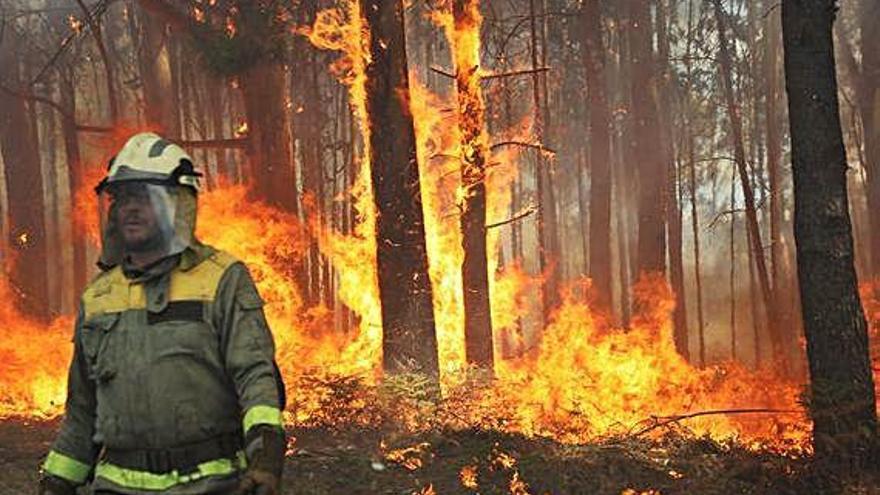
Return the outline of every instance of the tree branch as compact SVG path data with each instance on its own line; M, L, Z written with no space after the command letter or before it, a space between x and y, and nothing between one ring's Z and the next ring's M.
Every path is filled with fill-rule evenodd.
M249 144L249 138L230 138L228 139L191 140L184 140L176 141L177 144L184 147L200 149L209 148L238 148L236 149L246 148Z
M481 82L491 81L492 80L523 75L527 75L549 71L550 67L540 67L532 69L525 69L501 73L481 75L480 78ZM457 76L453 73L438 66L433 66L429 69L435 73L454 80Z
M487 81L491 80L517 76L524 75L528 75L538 73L546 72L550 71L550 67L538 67L533 69L532 68L513 71L501 73L490 74L482 76L481 79L483 81Z
M83 1L84 0L75 0L80 7L92 33L105 68L109 108L112 123L116 124L119 120L119 110L114 73L114 70L109 57L101 34L100 27Z
M66 110L63 106L47 97L21 91L17 91L0 84L0 91L4 92L12 96L26 100L33 101L45 104L57 111L66 121L73 123L78 131L84 132L103 133L112 131L112 127L85 125L79 124L75 121L75 117Z
M531 143L522 141L510 140L493 143L490 147L491 152L496 150L496 149L508 146L516 146L528 148L548 153L555 155L556 151L552 149L547 147L540 143Z
M514 216L508 219L494 223L486 225L485 228L487 230L494 228L500 227L508 224L516 222L536 212L538 208L534 205L530 205L525 209L518 213Z

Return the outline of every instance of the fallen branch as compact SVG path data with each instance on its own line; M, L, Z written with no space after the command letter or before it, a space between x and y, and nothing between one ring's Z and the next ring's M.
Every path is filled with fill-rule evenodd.
M796 410L773 409L765 408L752 408L750 409L736 409L716 410L702 411L693 413L663 417L662 420L631 435L633 438L641 436L649 432L662 427L688 419L705 416L720 415L749 414L802 414L804 411ZM651 418L657 420L662 418Z

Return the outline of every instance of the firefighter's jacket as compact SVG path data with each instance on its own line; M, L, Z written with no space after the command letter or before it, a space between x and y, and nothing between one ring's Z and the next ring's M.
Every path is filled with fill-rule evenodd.
M45 472L80 485L94 475L94 487L107 487L127 493L156 492L189 493L195 485L203 487L212 480L234 478L246 462L241 454L200 463L194 472L152 472L116 466L100 455L102 449L133 450L160 450L201 442L220 435L243 435L256 424L281 425L284 388L274 360L274 343L262 310L263 303L245 266L228 254L200 244L160 267L134 277L118 266L99 275L84 291L74 335L74 355L70 366L65 417L60 432L43 466Z

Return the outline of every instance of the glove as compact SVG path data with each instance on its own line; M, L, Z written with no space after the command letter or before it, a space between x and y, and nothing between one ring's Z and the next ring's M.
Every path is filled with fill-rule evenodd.
M76 495L76 486L68 481L58 477L50 475L47 475L40 478L38 495Z
M246 453L248 461L248 467L242 478L234 495L280 495L280 484L283 470L286 447L286 441L283 429L266 425L257 425L248 432L246 439Z

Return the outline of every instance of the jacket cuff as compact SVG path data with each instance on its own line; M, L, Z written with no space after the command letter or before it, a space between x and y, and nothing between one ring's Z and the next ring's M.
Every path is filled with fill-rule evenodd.
M42 466L44 473L66 480L76 485L84 484L93 467L56 451L52 450L48 455Z
M246 436L251 428L257 425L268 425L272 426L283 427L282 416L281 410L277 407L262 405L257 405L248 409L245 414L243 420L243 431Z

